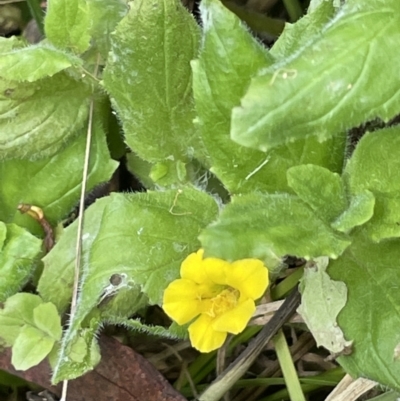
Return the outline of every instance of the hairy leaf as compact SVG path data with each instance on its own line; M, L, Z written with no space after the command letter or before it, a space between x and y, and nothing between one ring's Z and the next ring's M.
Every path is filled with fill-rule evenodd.
M317 2L311 2L308 10L308 14L293 24L289 23L285 23L285 29L273 46L270 52L274 58L282 60L303 47L305 43L316 40L321 33L326 24L332 19L336 11L335 7L332 0L324 0Z
M322 140L333 136L346 129L377 117L387 121L399 113L400 91L399 93L400 77L392 74L398 64L396 57L387 57L400 39L400 3L396 0L391 0L386 2L376 1L364 3L361 10L358 3L348 2L313 40L309 40L300 51L265 70L262 75L253 80L239 107L233 109L231 133L232 138L240 144L260 149L265 151L291 141L313 135ZM392 77L388 80L375 79L379 77Z
M29 216L20 214L17 210L18 203L32 204L42 208L46 218L51 224L55 224L66 216L79 199L81 188L82 173L86 140L86 129L80 131L79 135L65 148L54 156L32 162L27 160L9 160L0 163L0 174L1 178L0 193L0 219L6 222L15 222L20 225L28 228L38 235L42 230L37 223ZM109 180L118 163L111 160L108 152L104 133L99 124L95 123L91 147L91 155L87 185L88 191L99 183Z
M370 220L374 213L375 199L374 195L370 191L366 190L350 198L350 206L330 225L335 229L342 232L347 233L353 228L363 224Z
M313 165L301 165L289 169L287 173L288 177L288 183L294 190L299 197L313 209L318 216L327 222L330 222L345 210L347 206L347 199L345 189L340 176L322 167Z
M199 59L192 62L194 94L202 138L209 157L206 163L231 193L247 192L254 189L272 191L291 191L286 182L286 170L293 165L305 163L321 164L335 171L339 169L344 147L343 137L323 142L310 138L281 146L266 154L260 151L248 149L233 142L230 137L231 108L238 105L250 82L251 77L255 76L259 70L272 64L272 59L268 54L250 34L237 17L229 11L217 0L208 0L201 3L204 32L203 45Z
M77 134L77 130L82 127L87 118L89 98L91 92L90 87L80 81L75 81L62 72L50 78L46 78L32 83L19 83L0 80L0 159L13 159L17 158L34 159L51 155L62 148L68 140Z
M339 259L330 262L328 272L332 279L343 281L348 289L348 297L346 305L339 315L338 322L343 331L346 338L354 341L353 352L348 356L343 356L338 359L341 365L354 377L360 376L368 378L395 389L400 390L400 364L394 359L396 346L399 342L400 310L400 293L398 289L400 262L400 239L383 241L378 244L372 242L360 232L357 236L353 236L353 243Z
M117 24L126 14L128 10L126 0L115 0L111 1L107 0L87 0L88 8L88 12L92 19L91 32L92 36L95 41L102 56L105 60L111 47L111 33L114 31Z
M226 206L222 212L218 221L207 227L199 237L205 249L207 256L213 256L228 260L236 260L251 257L262 259L267 261L275 256L282 257L288 254L308 258L317 257L322 255L337 258L346 248L350 244L350 240L345 236L333 231L324 221L317 217L307 205L297 197L283 194L273 195L249 194L234 198L232 203Z
M179 0L162 1L158 0L137 0L131 4L130 12L118 25L112 40L112 47L104 74L104 83L122 122L125 134L126 142L141 158L150 162L188 160L192 157L194 148L197 144L196 131L193 124L194 110L191 88L191 74L189 62L197 53L199 38L199 30L193 18L184 8Z
M393 127L364 135L355 150L352 157L346 167L345 175L350 191L354 194L364 193L366 189L374 194L375 200L375 204L374 215L365 227L370 237L373 241L377 241L400 236L400 182L399 177L400 165L400 161L397 156L400 151L400 127Z
M36 45L7 51L4 51L0 45L0 77L8 81L24 81L33 82L42 78L53 75L71 66L78 66L82 63L80 59L76 57L63 52L57 49L40 45Z
M90 36L91 20L86 0L53 0L48 2L45 23L45 31L47 39L54 45L62 49L69 49L79 54L88 49L90 42Z
M200 247L197 238L200 231L215 218L218 208L214 199L206 194L194 189L187 189L161 192L138 193L133 195L121 194L114 194L98 201L87 210L83 237L83 250L84 272L80 286L81 290L77 312L63 344L59 360L53 380L58 381L70 376L75 371L81 374L90 368L89 352L82 364L70 365L63 357L68 354L71 345L80 335L82 321L90 311L97 307L101 310L107 298L122 289L139 287L148 297L151 304L160 304L163 292L169 282L178 277L180 264L187 255ZM72 292L76 224L72 224L65 232L51 252L43 259L45 266L38 288L43 299L54 302L61 311L68 305ZM131 315L141 302L136 291L136 301L132 298L134 294L130 293L130 302L125 302L128 309L125 317ZM88 351L96 328L96 319L93 317L93 327L85 336ZM124 287L116 288L112 282L118 275Z
M35 237L24 229L14 224L5 224L0 221L0 302L4 302L8 297L14 294L26 284L35 266L35 260L39 255L41 251L41 240Z

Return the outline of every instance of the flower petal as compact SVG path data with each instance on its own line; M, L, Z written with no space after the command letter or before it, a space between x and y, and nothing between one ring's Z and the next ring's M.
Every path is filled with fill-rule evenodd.
M250 299L238 304L235 308L228 311L217 317L213 321L212 326L214 330L224 332L228 332L234 334L238 334L244 330L251 317L256 309L254 301Z
M209 315L202 314L195 322L190 325L188 330L190 339L192 346L198 350L203 353L210 352L222 346L227 336L227 332L215 331L212 327L212 323L213 319Z
M179 279L170 283L164 292L163 299L163 308L167 315L180 325L182 325L188 322L201 313L201 300L198 299L197 294L197 284L190 280L184 279Z
M199 284L204 283L207 279L207 275L202 265L203 263L203 256L204 250L200 248L200 250L187 256L185 260L181 263L180 273L182 278L189 279Z
M231 264L231 269L227 277L227 284L239 290L242 296L255 300L261 297L265 291L269 283L268 270L260 260L254 259L245 259L236 261Z
M227 285L227 275L229 272L231 267L230 263L227 262L221 259L215 258L210 258L203 259L203 268L207 275L208 279L214 283L221 285Z

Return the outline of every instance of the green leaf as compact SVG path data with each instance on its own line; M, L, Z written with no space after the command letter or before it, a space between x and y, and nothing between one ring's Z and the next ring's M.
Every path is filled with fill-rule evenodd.
M50 78L46 78L32 83L24 83L8 82L0 80L0 159L26 158L31 160L52 155L63 147L66 141L77 134L77 130L81 128L87 119L89 99L91 92L90 87L82 82L74 80L62 72Z
M105 60L111 48L111 33L114 31L117 24L126 14L128 10L126 0L115 0L111 1L107 0L87 0L88 12L92 19L92 23L90 32L97 45L98 49Z
M95 306L113 274L125 274L148 295L152 304L160 304L163 291L170 281L178 277L180 263L187 255L200 247L197 237L201 230L215 218L218 210L217 204L213 198L205 193L191 188L159 192L137 193L132 195L114 194L98 201L88 209L85 215L85 227L83 235L83 256L88 270L86 280L91 286L91 301ZM51 252L43 258L45 267L38 286L39 291L45 301L52 301L61 312L68 305L72 291L75 251L76 222L65 230L63 235Z
M312 262L305 268L303 277L301 281L301 287L302 299L300 307L297 310L304 320L314 337L318 346L322 346L333 353L340 353L351 346L351 341L345 340L342 330L337 324L337 316L346 304L347 298L347 289L345 283L332 280L326 272L329 261L327 257L319 258Z
M37 328L43 333L49 337L56 341L60 340L62 333L62 329L60 316L58 314L56 306L49 302L37 306L33 311L34 323Z
M283 60L288 57L296 51L301 49L308 40L315 40L327 23L331 21L336 11L334 4L331 0L323 0L317 5L315 1L309 4L308 14L293 24L289 23L285 23L285 28L271 49L270 53L274 58Z
M7 225L0 221L0 277L3 277L0 281L0 302L4 302L8 297L14 294L26 284L35 266L35 260L41 252L42 241L31 234L22 228L14 224Z
M83 237L83 251L84 269L80 285L80 295L76 313L64 339L53 378L55 382L82 374L93 367L90 349L102 319L106 319L111 310L118 311L116 315L125 318L132 315L138 308L143 306L144 299L138 288L149 297L149 304L161 304L163 291L170 282L179 276L180 264L187 255L200 247L197 238L200 231L215 218L218 208L214 199L205 193L190 188L160 192L137 193L132 195L122 194L113 194L109 197L99 200L86 211ZM45 267L38 286L38 290L44 299L54 302L60 311L65 310L71 298L74 269L76 230L76 222L65 230L63 235L49 254L43 259ZM73 344L83 335L86 349L81 362L67 359ZM88 319L91 327L87 328ZM121 310L121 302L125 304ZM118 278L116 285L114 278Z
M251 194L242 196L234 197L232 203L226 206L223 210L218 221L212 224L201 233L200 238L207 256L213 256L228 260L235 260L252 257L264 260L270 268L269 260L289 254L300 257L311 258L321 256L338 257L351 242L347 237L332 230L323 220L319 219L305 203L296 197L284 194L271 195Z
M199 39L199 30L193 18L182 5L179 0L164 1L160 0L137 0L131 4L130 12L118 25L112 40L112 47L104 73L104 86L110 94L114 106L122 122L127 144L143 159L150 162L162 162L166 160L185 162L192 157L193 151L198 145L193 120L195 116L191 88L191 72L189 62L196 55Z
M374 195L370 191L366 190L365 191L352 197L348 209L343 212L331 225L335 229L342 232L347 233L353 228L363 224L370 220L374 213L375 199Z
M45 31L47 39L55 46L62 49L69 49L79 54L87 50L90 44L90 30L92 21L89 14L86 0L53 0L48 3L45 21Z
M14 367L18 370L26 370L39 364L50 352L53 347L55 340L42 334L44 333L34 327L28 326L23 326L14 344L11 361Z
M290 168L287 173L289 187L292 187L298 196L313 209L318 216L327 222L330 222L345 210L347 206L347 199L344 187L340 175L332 172L325 168L313 165L301 165Z
M63 52L57 49L40 45L36 45L17 49L9 51L4 51L0 46L0 76L8 81L24 81L33 82L45 77L53 75L71 66L79 66L83 62L78 58Z
M346 305L339 315L338 323L344 332L346 338L353 340L354 349L351 355L339 357L339 363L354 377L361 376L378 382L382 385L396 389L400 389L400 363L394 359L396 347L399 343L400 309L400 293L398 287L400 263L400 239L383 241L377 244L370 241L360 230L358 235L353 236L353 243L339 259L330 262L328 272L332 279L343 281L348 289L348 299Z
M14 222L29 229L36 234L44 232L37 222L27 215L22 215L17 209L19 202L37 205L43 209L46 218L53 226L65 217L79 200L86 142L86 129L82 129L75 139L65 148L55 155L47 158L35 161L21 160L12 160L1 162L0 167L1 184L0 189L0 219L7 222ZM117 166L117 163L111 160L108 151L104 132L95 119L91 149L87 187L88 191L96 185L108 180Z
M6 345L9 346L13 345L21 330L25 325L34 326L34 309L43 302L39 296L27 293L17 293L6 300L3 309L0 309L0 337L4 340Z
M400 39L400 3L396 0L391 0L384 3L379 1L369 2L361 7L358 3L347 3L330 23L311 40L307 41L303 48L281 62L277 62L253 80L239 107L233 109L231 133L232 139L242 145L257 148L265 151L291 141L313 135L322 140L331 137L344 130L377 117L387 121L399 113L398 105L400 94L397 89L400 84L400 77L392 75L392 71L396 69L399 62L396 57L387 57ZM394 77L389 82L375 79L376 75Z
M397 156L400 151L400 127L394 127L365 134L358 144L352 156L345 169L345 176L351 193L356 194L362 193L368 190L374 194L375 198L375 204L374 215L371 219L365 226L369 236L374 241L380 241L384 239L396 237L400 237L400 184L399 177L400 161Z
M250 34L237 17L226 9L220 1L208 0L201 3L204 31L203 45L199 59L192 62L194 93L199 124L203 141L209 156L207 163L211 167L211 171L221 180L230 193L241 193L253 190L280 191L290 191L286 179L286 170L293 165L305 163L320 164L334 170L339 170L344 146L343 137L321 143L312 138L281 146L266 154L260 151L248 149L233 142L230 137L231 108L238 105L248 86L252 77L256 75L259 70L272 64L272 59L267 52Z

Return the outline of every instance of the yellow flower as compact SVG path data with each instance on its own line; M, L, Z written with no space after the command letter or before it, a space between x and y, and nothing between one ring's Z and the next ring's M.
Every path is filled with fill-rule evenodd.
M190 254L182 263L180 273L182 278L171 282L164 292L163 303L163 308L168 315L180 325L186 324L196 318L189 327L189 334L192 345L201 352L209 352L222 346L228 333L237 334L243 331L255 310L255 300L262 296L268 285L268 271L261 261L256 259L243 259L231 263L215 258L203 258L204 251L200 249L197 253Z

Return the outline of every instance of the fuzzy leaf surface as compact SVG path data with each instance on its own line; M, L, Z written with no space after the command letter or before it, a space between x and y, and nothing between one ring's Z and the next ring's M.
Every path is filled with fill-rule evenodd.
M260 151L246 148L233 142L230 137L231 117L231 109L240 104L240 100L249 84L252 77L256 75L260 69L265 68L272 64L273 60L252 36L236 16L228 10L218 0L208 0L201 3L201 8L204 30L203 45L199 58L192 62L194 93L199 126L208 157L206 164L210 165L211 169L223 183L230 193L248 192L255 189L270 191L291 191L287 184L286 170L293 165L311 163L324 166L335 171L339 171L344 147L343 137L329 140L321 143L312 138L283 145L266 154Z
M362 193L366 190L372 192L375 198L375 202L374 215L365 227L370 237L373 241L379 241L400 236L400 161L397 156L400 151L400 127L394 127L387 129L381 130L365 134L358 144L352 156L345 169L345 175L350 191L354 194Z
M42 229L37 222L27 215L22 215L17 209L18 203L26 203L38 206L43 209L46 219L53 225L64 219L78 201L81 189L82 171L83 167L86 138L86 129L83 129L66 147L53 156L34 161L22 160L9 160L0 162L0 174L1 178L0 195L0 219L6 222L14 222L38 235L42 234ZM91 146L91 154L87 185L88 191L100 183L109 180L117 165L110 157L107 147L104 133L99 124L95 123L93 129L93 136Z
M77 66L82 63L80 59L54 48L49 47L45 47L41 45L32 46L6 51L3 50L0 43L0 77L8 81L22 81L33 82L42 78L53 75L71 66Z
M400 39L400 3L396 0L383 1L376 0L363 4L362 9L357 2L347 2L336 15L313 40L308 41L303 48L281 62L276 63L253 80L239 107L233 109L231 133L232 139L240 144L265 151L291 141L313 135L322 140L364 122L378 117L386 121L398 114L400 98L400 77L392 74L399 62L396 57L387 57ZM390 81L377 80L376 76L394 76ZM388 60L383 65L382 60Z
M89 13L88 6L86 0L53 0L48 3L45 21L44 21L46 37L55 46L62 49L69 49L79 54L88 49L90 42L90 30L92 22Z
M95 41L100 52L103 58L106 59L111 48L111 33L114 31L117 24L126 14L128 10L126 0L116 0L112 1L106 0L87 0L89 14L92 20L92 25L90 31L92 36Z
M197 147L196 131L192 121L195 117L191 86L191 72L189 63L196 55L199 43L199 29L193 18L178 0L163 1L159 0L137 0L132 3L128 14L118 25L112 40L112 47L104 74L104 85L110 96L124 128L126 142L141 158L150 162L188 160L193 154L193 148Z
M276 59L282 60L303 47L305 43L316 39L321 33L324 27L333 17L336 11L332 1L330 0L322 0L319 3L309 7L308 13L294 24L286 23L284 30L272 47L270 53Z
M352 355L339 357L339 363L354 377L361 376L378 382L382 385L400 390L400 364L394 359L396 347L399 343L400 309L400 293L398 289L400 262L400 239L395 239L374 243L360 230L357 235L353 237L353 243L339 259L330 262L327 272L333 280L340 280L346 284L348 291L348 297L346 305L338 317L338 323L344 332L345 338L354 341Z
M282 257L288 254L308 258L317 257L322 255L337 258L351 242L347 237L332 230L329 225L315 215L313 211L302 201L297 197L284 194L273 195L253 194L234 197L232 203L226 206L220 215L218 221L210 225L201 233L200 239L207 255L229 260L235 260L252 257L267 260L275 255Z
M77 130L82 127L87 118L89 98L91 93L90 87L80 81L76 81L61 72L52 77L43 79L32 83L23 83L0 81L0 159L19 159L23 158L31 160L52 155L63 147L67 141L77 134Z
M0 302L4 302L8 297L14 294L26 284L35 266L35 260L41 252L42 241L34 236L24 229L14 224L6 224L0 221L0 248Z
M308 164L293 167L287 171L289 185L293 188L297 195L314 210L317 215L325 221L330 222L341 214L347 207L347 199L345 189L339 174L333 173L327 169L319 166Z
M160 304L164 290L169 283L179 276L180 264L187 255L200 247L197 237L201 230L215 218L218 210L215 200L205 193L194 189L187 188L180 190L129 194L114 194L98 201L87 210L83 238L83 251L84 271L80 286L81 290L77 312L64 340L58 363L52 381L58 381L86 371L92 367L88 354L81 363L75 362L70 364L64 357L68 355L71 346L86 329L85 336L86 350L90 349L90 336L94 336L96 328L96 318L92 318L93 329L88 329L81 325L84 318L88 321L87 312L101 305L105 292L110 291L110 279L114 274L122 277L127 288L137 286L148 296L150 304ZM75 255L76 222L65 230L64 234L49 254L43 259L45 267L37 289L45 300L54 302L60 311L65 310L71 298ZM131 307L126 312L127 317L132 315L132 310L141 302L136 292L136 301L132 299L124 304Z

